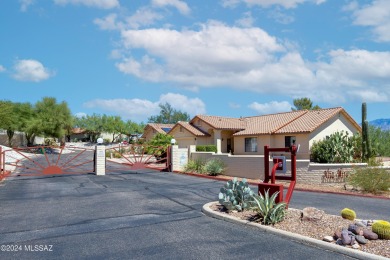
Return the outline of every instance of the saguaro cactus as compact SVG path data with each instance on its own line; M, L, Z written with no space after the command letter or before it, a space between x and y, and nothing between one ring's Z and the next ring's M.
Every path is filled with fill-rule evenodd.
M363 103L362 104L362 160L364 161L368 161L368 160L371 156L371 148L368 131L369 127L368 126L368 121L366 120L367 112L367 106L365 102Z

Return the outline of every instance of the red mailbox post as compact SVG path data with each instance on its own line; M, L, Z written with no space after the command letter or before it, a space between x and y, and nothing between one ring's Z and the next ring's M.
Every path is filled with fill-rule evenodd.
M296 183L296 157L297 147L294 145L290 147L280 148L269 148L268 146L264 146L264 159L265 177L263 183L258 183L258 193L264 195L267 190L269 190L269 194L270 196L276 192L280 192L279 193L276 199L276 203L284 201L288 205L292 196L293 191ZM285 176L276 175L277 171L280 172L286 172L286 162L285 158L276 155L273 159L274 166L273 166L270 174L269 167L269 156L270 152L291 152L291 176L283 175ZM286 194L286 197L283 201L283 185L274 183L277 180L287 180L291 181Z

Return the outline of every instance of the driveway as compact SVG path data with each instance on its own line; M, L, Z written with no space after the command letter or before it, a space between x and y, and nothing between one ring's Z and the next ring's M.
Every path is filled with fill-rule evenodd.
M343 255L303 244L247 227L207 217L201 213L201 208L205 203L216 200L220 188L223 182L170 173L150 172L136 173L128 172L103 176L85 175L37 177L8 179L0 185L0 259L235 259L239 258L264 259L351 259ZM323 209L327 212L337 214L344 207L354 208L360 218L389 219L390 201L348 196L302 192L294 192L291 207L298 208L313 206Z

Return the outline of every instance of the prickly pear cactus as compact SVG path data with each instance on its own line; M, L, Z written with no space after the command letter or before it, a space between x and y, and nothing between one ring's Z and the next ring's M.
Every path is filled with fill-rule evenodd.
M380 221L376 221L372 226L372 231L377 234L380 239L385 239L390 240L390 223L386 221L382 220L378 220Z
M348 208L344 208L341 212L341 215L344 219L353 220L356 218L356 214L355 211Z
M224 206L228 210L232 210L243 211L251 206L251 201L253 200L252 196L254 195L253 191L250 188L245 178L240 181L238 181L236 177L235 179L230 180L220 189L219 198L219 203Z

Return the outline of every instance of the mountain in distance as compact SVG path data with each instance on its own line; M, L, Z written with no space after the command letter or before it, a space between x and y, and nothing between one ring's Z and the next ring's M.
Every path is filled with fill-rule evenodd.
M371 122L370 120L369 125L373 125L373 126L381 128L381 130L390 130L390 119L377 119L372 121Z

